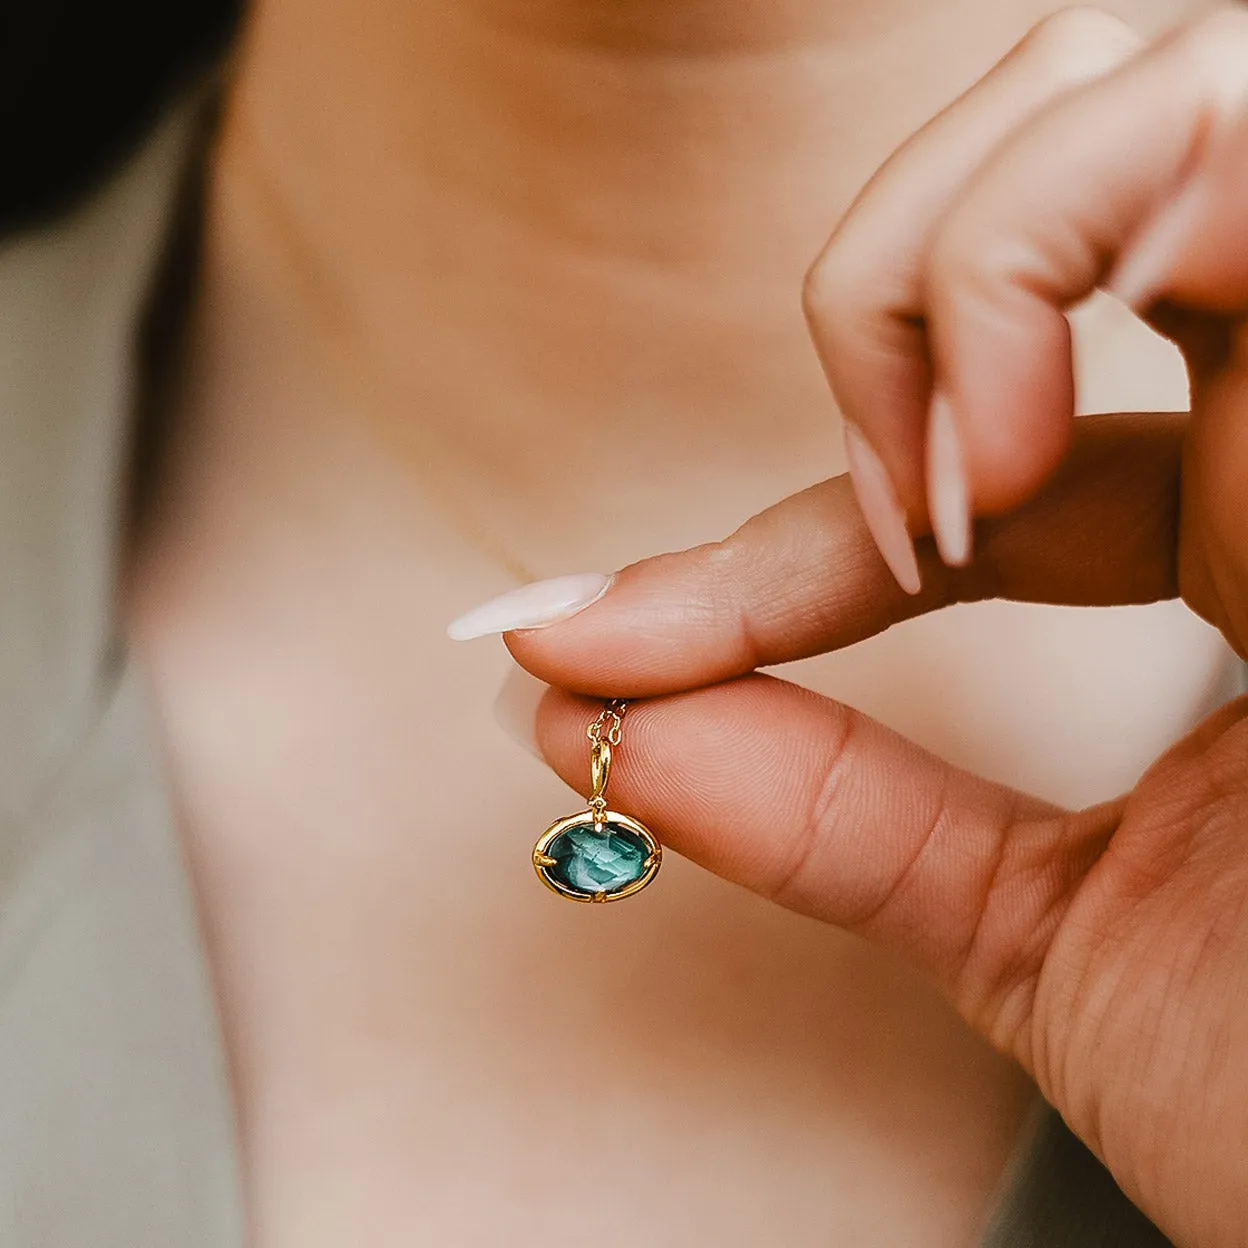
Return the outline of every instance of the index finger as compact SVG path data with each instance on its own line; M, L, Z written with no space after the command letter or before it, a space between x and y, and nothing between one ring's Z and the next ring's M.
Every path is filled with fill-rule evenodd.
M975 563L966 569L946 569L930 540L918 543L925 587L915 598L902 591L881 559L844 476L802 492L761 513L724 541L643 561L619 572L607 593L586 610L551 627L507 633L507 645L520 664L550 684L597 696L646 697L714 683L768 666L847 646L908 618L948 605L997 597L1040 603L1099 605L1153 602L1175 596L1179 463L1185 417L1169 414L1088 417L1077 423L1072 453L1048 486L1028 505L1005 518L980 522Z

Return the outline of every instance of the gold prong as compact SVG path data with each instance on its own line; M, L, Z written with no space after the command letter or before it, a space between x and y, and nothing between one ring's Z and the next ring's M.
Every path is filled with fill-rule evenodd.
M662 858L662 848L649 830L643 825L625 814L607 811L603 802L603 810L588 808L555 821L546 829L533 848L531 858L537 875L545 887L570 900L585 903L612 903L632 895L646 887L659 871ZM567 885L549 870L560 862L545 851L555 839L573 827L593 824L599 832L604 832L611 821L616 821L653 847L644 862L642 878L615 892L581 890Z

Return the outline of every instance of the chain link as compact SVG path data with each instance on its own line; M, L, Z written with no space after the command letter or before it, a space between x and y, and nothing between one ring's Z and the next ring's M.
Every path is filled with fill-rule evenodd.
M607 810L605 791L610 773L613 749L619 746L622 735L622 726L627 704L618 698L608 701L598 716L588 727L587 736L591 743L591 771L593 783L593 793L589 801L596 830L602 831Z
M621 741L623 720L627 709L626 701L619 699L611 699L605 706L598 716L588 727L587 736L591 743L596 744L604 741L612 747L618 747Z

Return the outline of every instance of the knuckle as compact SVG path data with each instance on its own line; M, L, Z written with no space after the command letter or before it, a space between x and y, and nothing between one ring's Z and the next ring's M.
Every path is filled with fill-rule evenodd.
M928 271L928 298L941 302L940 297L956 289L981 286L1006 263L1006 246L998 231L992 230L975 203L969 203L949 218L932 242Z
M1006 290L1012 288L1030 289L1033 275L1041 265L1034 242L1025 230L1021 230L992 194L970 195L948 218L932 241L928 270L927 287L929 304L942 305L952 296L998 303Z
M825 746L825 753L817 768L818 783L811 790L809 802L803 816L795 821L790 842L783 859L776 864L771 885L766 896L784 905L801 904L801 899L811 895L810 878L821 879L819 863L841 840L846 822L848 799L845 791L857 746L856 735L860 726L857 714L845 706L836 710L838 721Z
M1099 75L1113 68L1138 50L1143 42L1141 36L1128 24L1112 14L1091 6L1072 6L1052 13L1034 27L1020 46L1020 51L1059 79L1077 82Z
M1187 28L1176 41L1177 53L1194 73L1201 75L1217 89L1229 87L1238 101L1248 89L1248 8L1236 6L1218 9Z
M1241 48L1248 37L1248 9L1238 4L1221 7L1206 15L1190 27L1190 36L1195 40L1218 46L1229 40L1238 44Z
M823 326L836 310L856 301L856 293L860 286L860 276L857 272L852 250L838 237L834 237L807 271L802 288L802 306L807 318L813 324Z
M811 335L829 380L835 386L843 361L859 357L863 326L869 323L874 287L879 282L869 271L857 247L837 241L828 247L806 274L802 289L802 308Z

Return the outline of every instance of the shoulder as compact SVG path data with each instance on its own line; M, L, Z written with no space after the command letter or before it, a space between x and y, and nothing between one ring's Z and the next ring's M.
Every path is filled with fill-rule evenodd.
M12 815L62 759L101 697L114 633L115 577L123 517L123 484L134 396L135 341L142 310L159 265L178 188L192 154L204 105L200 90L169 111L129 161L75 209L46 224L0 238L0 740L0 804Z

